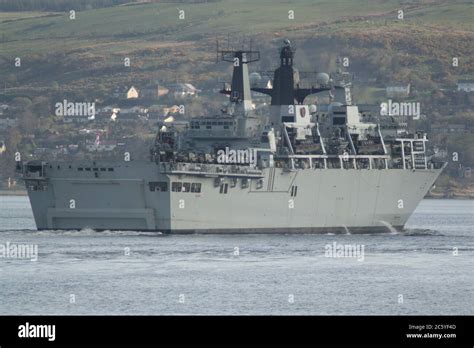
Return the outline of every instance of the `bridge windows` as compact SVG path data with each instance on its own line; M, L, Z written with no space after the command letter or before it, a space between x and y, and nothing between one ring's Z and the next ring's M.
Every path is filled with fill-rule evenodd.
M197 121L191 121L190 124L191 129L200 129L199 122Z
M218 121L196 120L190 122L190 128L193 129L201 129L201 125L203 128L210 129L230 129L230 127L234 125L234 121Z
M110 172L114 171L114 168L88 168L78 167L77 170L80 171L91 171L91 170L95 172L101 171L104 172L108 170Z
M48 187L46 183L41 182L37 181L27 181L26 185L29 190L32 191L46 191Z

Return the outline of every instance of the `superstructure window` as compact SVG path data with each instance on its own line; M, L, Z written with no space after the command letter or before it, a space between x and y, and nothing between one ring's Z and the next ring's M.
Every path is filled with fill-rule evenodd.
M191 192L198 193L202 192L201 191L201 183L192 183L191 188Z
M333 125L344 125L346 122L346 118L344 117L334 117L333 120Z
M191 183L183 183L182 190L182 192L190 192L191 188Z
M226 182L225 184L221 184L220 189L220 193L223 194L227 194L228 190L228 185Z
M299 187L295 186L291 186L291 195L292 197L296 197L297 193L297 188Z
M149 187L150 191L155 192L165 192L168 190L167 183L165 182L149 182Z
M180 182L173 182L172 185L172 192L182 192L182 183Z
M172 192L184 192L188 193L189 192L200 193L201 191L201 183L195 183L183 182L185 183L179 182L174 182L171 184Z

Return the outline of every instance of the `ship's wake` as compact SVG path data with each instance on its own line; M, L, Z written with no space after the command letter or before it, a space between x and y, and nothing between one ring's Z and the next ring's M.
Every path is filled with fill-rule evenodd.
M379 222L383 224L387 228L390 233L390 234L394 234L395 235L399 234L399 231L393 227L390 223L386 221L380 220Z
M408 228L403 230L403 235L408 236L444 236L443 234L438 231L434 230L417 228Z

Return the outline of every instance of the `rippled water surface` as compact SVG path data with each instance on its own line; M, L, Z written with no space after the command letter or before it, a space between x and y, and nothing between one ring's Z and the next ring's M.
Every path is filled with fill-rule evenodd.
M36 231L28 198L3 196L0 200L0 246L24 244L38 245L38 260L0 257L0 314L474 314L474 201L424 200L409 221L406 234L355 235L160 235L144 232ZM327 257L326 250L335 243L339 245L356 245L364 248L363 257Z

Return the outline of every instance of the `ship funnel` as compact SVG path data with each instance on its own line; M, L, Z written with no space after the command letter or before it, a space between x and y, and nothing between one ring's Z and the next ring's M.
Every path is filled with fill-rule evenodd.
M303 119L309 120L309 112L307 108L300 108L304 102L307 96L325 91L330 91L330 86L326 84L329 82L329 75L320 72L318 80L321 86L317 86L305 87L301 86L300 75L299 71L293 67L293 62L296 51L289 40L285 40L279 51L280 55L280 66L274 71L273 86L269 88L252 87L252 90L261 93L271 96L270 121L276 126L280 125L284 122L295 122L295 111L298 107L299 116Z

